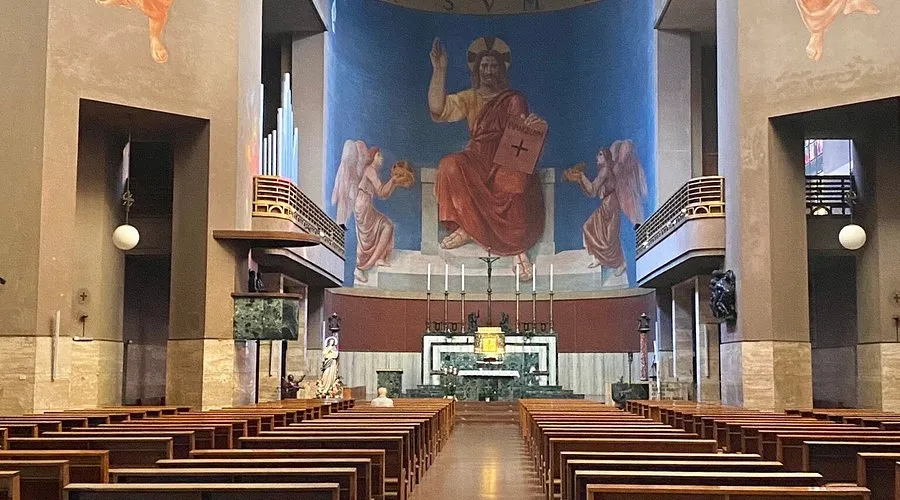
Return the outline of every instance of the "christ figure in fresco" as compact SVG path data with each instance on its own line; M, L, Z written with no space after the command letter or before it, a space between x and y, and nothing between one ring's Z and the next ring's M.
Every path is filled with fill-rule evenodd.
M589 268L606 267L615 269L615 276L620 276L626 271L626 264L620 236L621 215L623 211L633 225L643 222L643 212L642 203L647 194L646 181L631 140L615 141L609 148L602 148L597 156L598 175L592 181L585 175L583 163L566 170L565 179L570 182L576 182L587 196L601 198L600 206L583 225L583 237L584 247L592 258Z
M810 59L817 61L821 58L824 52L824 35L826 30L841 14L848 15L857 12L861 12L871 15L880 13L878 7L870 0L795 0L804 23L810 33L811 37L806 50Z
M395 165L390 178L387 182L382 182L379 177L379 170L385 161L379 147L367 148L364 142L347 140L344 144L341 160L332 194L332 202L337 208L337 222L345 225L352 215L356 220L357 246L357 255L355 279L362 283L368 282L368 271L377 266L389 266L389 262L394 246L394 224L388 217L374 207L374 198L387 199L398 186L409 188L412 184L411 170Z
M471 75L472 87L454 94L447 94L445 87L448 63L448 56L438 39L434 40L430 55L433 71L428 93L428 103L432 119L436 122L467 121L470 139L464 150L446 155L440 160L435 185L439 219L451 233L439 243L443 249L455 249L472 241L500 256L513 256L524 272L523 279L530 280L532 267L526 252L539 240L544 228L544 201L538 176L498 165L493 161L510 116L524 118L526 126L547 124L537 116L529 112L525 95L508 87L507 71L511 61L509 46L496 37L482 37L471 43L468 52L468 64Z
M174 0L94 0L99 4L109 6L121 6L127 8L137 7L149 20L149 31L151 55L156 62L161 63L166 63L168 59L168 53L166 48L162 41L162 35L168 21L169 11Z

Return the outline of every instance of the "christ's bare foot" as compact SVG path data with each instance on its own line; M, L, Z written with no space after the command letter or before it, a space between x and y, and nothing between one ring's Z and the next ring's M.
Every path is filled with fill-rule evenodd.
M368 281L368 273L366 270L358 269L357 267L355 274L355 280L361 283L367 283Z
M151 50L151 54L154 60L158 63L166 63L168 59L168 53L166 48L160 39L156 37L151 37L150 42Z
M866 14L873 15L878 14L881 10L870 0L851 0L845 5L844 14L847 15L856 12L862 12Z
M440 245L442 249L454 249L462 246L471 241L471 238L467 232L463 229L459 228L451 234L443 239Z
M626 269L626 265L624 264L620 266L620 267L616 269L615 276L616 277L622 276L625 273Z
M527 282L533 279L532 269L532 265L526 253L523 252L514 257L514 263L519 266L520 280ZM515 265L514 266L514 273L515 271Z
M808 57L814 61L818 61L822 56L824 49L824 37L822 33L813 33L807 46L806 50Z
M598 260L597 259L593 259L591 263L588 266L588 268L592 269L597 267L601 265L601 262Z
M376 266L383 267L391 267L391 265L387 260L381 259L376 262Z

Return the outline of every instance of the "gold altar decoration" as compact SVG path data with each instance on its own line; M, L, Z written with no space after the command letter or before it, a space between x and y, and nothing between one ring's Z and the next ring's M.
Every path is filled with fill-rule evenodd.
M505 351L505 336L501 327L478 327L474 337L474 352L478 360L487 362L498 361L502 361Z

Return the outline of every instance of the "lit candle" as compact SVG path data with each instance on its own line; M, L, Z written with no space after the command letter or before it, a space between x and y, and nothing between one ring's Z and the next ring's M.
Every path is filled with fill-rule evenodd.
M515 269L515 282L516 288L515 288L517 293L520 292L520 264L517 263Z
M449 265L445 263L445 283L444 292L449 291Z
M532 291L536 293L536 267L534 263L532 266Z
M431 263L427 263L427 283L426 287L427 291L431 292Z
M552 263L550 266L549 291L553 293L554 284L553 286L554 276L554 267Z
M465 290L465 266L463 263L461 266L461 291L464 292Z

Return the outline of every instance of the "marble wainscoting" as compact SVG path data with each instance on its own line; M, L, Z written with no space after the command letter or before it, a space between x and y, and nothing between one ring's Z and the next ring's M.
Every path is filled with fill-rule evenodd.
M873 408L896 412L900 411L900 343L878 343L874 344L861 344L857 346L858 394L858 406L864 408Z
M786 408L812 408L812 357L810 344L806 342L747 341L721 344L722 404L737 406L768 411L782 411Z
M124 350L122 341L98 340L76 342L65 339L71 343L71 354L72 358L69 406L76 409L91 408L121 404L122 390L122 375Z
M340 373L346 387L366 386L367 397L374 397L377 391L377 370L403 370L402 383L404 388L412 388L421 384L421 354L408 352L353 352L341 351L340 356ZM307 355L308 366L313 367L319 366L321 362L321 350L308 350ZM318 371L307 376L314 378L318 377Z
M565 389L570 389L579 394L584 394L587 398L610 401L609 386L622 378L628 383L628 364L627 353L558 353L558 385ZM632 370L632 382L638 382L640 377L640 354L634 352Z
M857 407L857 360L856 345L851 346L828 348L812 348L813 395L816 406L825 407L824 404L835 405L851 408Z
M124 404L135 404L139 398L144 404L157 404L165 398L166 382L166 356L167 348L166 344L143 344L134 343L126 345L127 358L125 378L126 390Z

